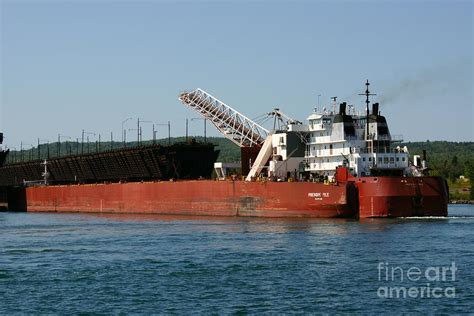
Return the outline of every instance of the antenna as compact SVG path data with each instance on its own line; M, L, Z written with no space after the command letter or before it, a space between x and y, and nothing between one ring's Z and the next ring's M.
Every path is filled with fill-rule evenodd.
M369 88L370 82L369 84L368 78L365 84L367 88L366 89L365 93L358 95L365 95L366 97L366 102L365 100L366 106L366 140L368 139L369 129L369 106L370 102L369 100L369 96L373 96L377 95L375 94L370 93Z

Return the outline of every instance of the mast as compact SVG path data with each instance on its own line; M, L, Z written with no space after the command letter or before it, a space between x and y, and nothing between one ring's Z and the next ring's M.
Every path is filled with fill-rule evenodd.
M373 96L377 95L375 94L370 93L369 88L370 82L369 84L368 78L365 84L366 85L366 89L365 93L358 95L365 95L366 97L366 133L365 137L367 141L368 140L369 130L369 105L370 103L369 96Z

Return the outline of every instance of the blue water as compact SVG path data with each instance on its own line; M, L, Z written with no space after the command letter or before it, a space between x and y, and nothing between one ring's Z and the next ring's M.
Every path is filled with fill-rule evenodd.
M0 213L0 314L29 313L103 313L107 314L128 313L285 313L386 313L462 313L474 311L474 206L449 206L449 218L370 220L295 220L145 216L116 216L69 214ZM400 280L398 271L393 279L386 280L385 270L377 267L426 270L451 266L453 262L457 270L454 276L447 272L446 280L429 281L430 288L455 289L455 296L443 292L443 297L383 297L380 287L427 287L426 275L419 280Z

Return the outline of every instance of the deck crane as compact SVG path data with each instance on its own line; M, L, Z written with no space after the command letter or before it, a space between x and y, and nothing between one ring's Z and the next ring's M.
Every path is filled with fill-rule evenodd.
M274 129L281 129L281 126L284 125L286 130L288 127L288 125L299 125L303 124L302 122L292 118L278 108L276 108L272 110L274 111L269 112L267 116L273 116L274 118Z

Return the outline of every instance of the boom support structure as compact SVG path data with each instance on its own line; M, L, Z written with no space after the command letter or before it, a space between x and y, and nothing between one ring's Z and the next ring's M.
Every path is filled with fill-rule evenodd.
M229 139L237 145L241 147L247 147L260 146L264 143L269 131L245 116L208 93L198 88L194 91L181 93L179 99L182 103L199 113L202 117L209 120L225 137Z

